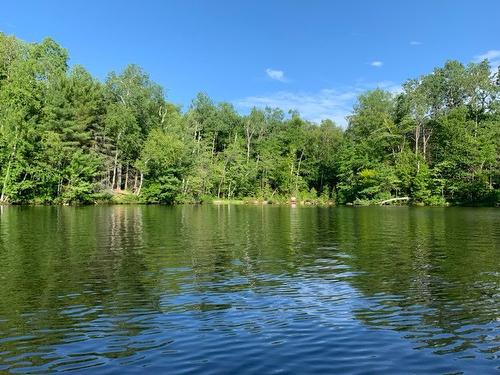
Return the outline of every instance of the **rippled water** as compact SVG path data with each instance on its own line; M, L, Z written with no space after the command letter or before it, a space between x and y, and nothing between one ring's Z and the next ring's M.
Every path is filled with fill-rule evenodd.
M141 373L288 373L303 374L324 373L459 373L480 374L497 373L500 369L500 209L434 208L311 208L224 206L0 207L0 372L25 373Z

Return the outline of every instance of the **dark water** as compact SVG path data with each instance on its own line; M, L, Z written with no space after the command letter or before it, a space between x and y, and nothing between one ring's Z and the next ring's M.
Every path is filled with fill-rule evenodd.
M448 373L488 374L500 371L500 209L316 208L213 206L158 207L154 206L104 206L100 207L0 207L0 373L46 373L63 372L103 374L152 373L249 373L253 374Z

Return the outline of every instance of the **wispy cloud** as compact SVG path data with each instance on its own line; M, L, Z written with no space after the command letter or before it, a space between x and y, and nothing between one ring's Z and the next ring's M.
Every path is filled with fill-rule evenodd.
M410 42L409 44L413 46L418 46L423 44L422 42L418 41L417 41L413 40L415 41L410 41Z
M500 58L500 50L490 50L484 53L485 54L476 55L475 58L477 61L481 61L485 59L491 60L495 59Z
M352 104L357 96L356 92L347 91L343 92L330 89L324 89L314 93L302 92L293 92L281 91L267 95L246 97L234 103L239 107L246 109L254 107L263 108L267 107L280 108L285 111L292 110L297 110L304 118L318 123L323 119L329 118L340 124L345 124L345 117L350 113Z
M480 62L486 59L488 60L493 69L497 69L500 65L500 50L488 50L487 52L475 56L474 59L475 62Z
M382 61L374 60L376 61L372 61L370 64L371 66L376 67L378 68L383 66L383 62Z
M374 84L367 84L364 86L364 90L367 90L375 88L379 88L389 92L394 95L395 95L399 94L403 92L403 88L402 85L394 83L394 82L387 80L385 81L381 81Z
M262 108L268 107L275 108L280 108L285 111L292 110L297 110L304 119L318 123L325 119L330 119L344 127L347 123L346 116L350 115L357 97L364 91L378 87L389 91L393 93L397 93L401 91L401 86L389 81L374 83L359 83L354 86L339 88L335 89L331 88L327 88L314 92L300 92L282 91L261 95L251 96L233 101L234 105L243 110L248 110L253 107Z
M267 76L272 79L275 80L282 82L286 82L288 81L283 71L281 70L277 70L269 68L267 68L266 71Z

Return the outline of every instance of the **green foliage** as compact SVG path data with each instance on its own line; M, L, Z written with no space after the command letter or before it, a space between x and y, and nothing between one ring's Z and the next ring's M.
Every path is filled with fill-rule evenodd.
M104 82L99 82L80 66L68 69L68 53L50 38L31 45L0 32L0 203L89 203L107 201L118 203L188 203L218 201L238 201L288 203L292 196L307 204L353 203L362 205L375 204L392 198L403 197L413 204L444 205L448 203L498 205L500 177L500 89L498 72L492 72L487 61L467 66L452 60L430 74L407 81L398 96L377 88L360 96L344 131L328 119L316 124L306 121L293 111L286 115L279 109L253 109L246 115L238 114L230 103L214 103L206 94L199 94L185 113L165 99L162 89L139 66L129 65L123 71L110 73Z
M144 189L144 194L145 198L148 203L163 203L172 204L177 202L177 197L180 191L181 185L181 181L176 177L174 173L164 175L160 176L155 180L149 182Z
M85 153L78 151L72 155L69 164L65 169L63 175L66 182L61 190L61 198L64 203L72 203L76 202L87 203L93 202L94 198L93 195L96 191L96 183L94 182L94 178L98 173L102 165L99 156L93 152Z

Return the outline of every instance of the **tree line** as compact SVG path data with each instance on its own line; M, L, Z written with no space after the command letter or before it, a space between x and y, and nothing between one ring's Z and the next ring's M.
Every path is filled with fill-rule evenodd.
M167 101L162 89L137 65L129 65L121 73L111 72L102 83L80 66L68 67L68 52L48 37L39 43L28 43L0 32L0 203L89 203L99 201L133 201L167 203L201 202L216 199L251 199L281 201L296 195L297 199L344 204L369 204L403 196L415 204L498 204L500 175L500 73L492 69L487 61L465 65L456 61L449 61L429 74L407 81L398 95L379 89L366 92L359 97L345 130L328 119L316 124L301 118L299 113L292 111L286 114L278 108L253 109L246 115L239 114L229 103L214 103L206 94L199 94L185 111Z

